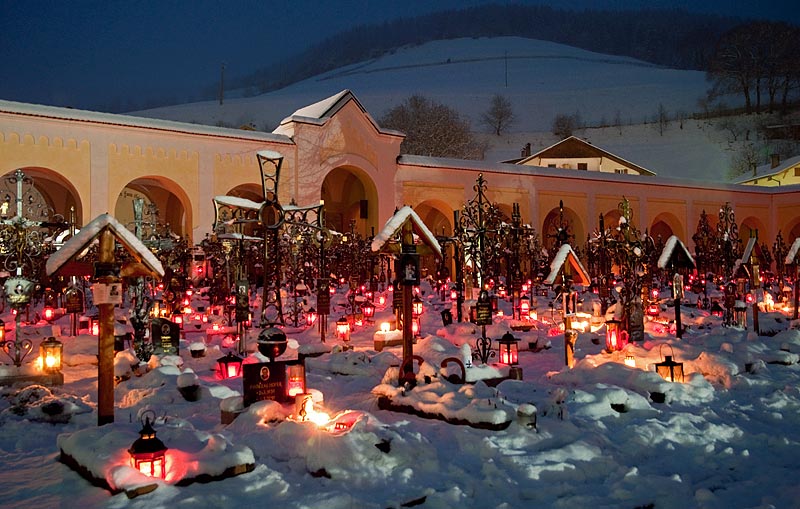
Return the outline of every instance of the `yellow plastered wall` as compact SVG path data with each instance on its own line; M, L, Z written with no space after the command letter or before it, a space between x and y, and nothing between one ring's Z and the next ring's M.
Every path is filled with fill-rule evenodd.
M196 225L192 219L198 217L196 198L198 196L199 160L197 152L179 151L171 149L148 147L109 144L108 173L109 177L107 195L109 211L115 210L117 199L124 188L134 180L145 177L153 179L180 199L186 213L183 226L183 235L190 235Z
M33 167L50 170L60 175L65 185L72 186L84 214L88 213L90 201L90 177L91 155L90 145L87 140L63 139L59 137L51 139L41 135L36 139L28 134L20 136L17 132L0 132L0 176L20 168ZM79 223L83 219L78 217ZM87 222L85 217L82 222Z

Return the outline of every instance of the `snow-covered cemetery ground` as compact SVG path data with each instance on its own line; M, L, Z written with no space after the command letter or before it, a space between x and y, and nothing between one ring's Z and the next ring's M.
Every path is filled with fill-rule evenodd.
M697 306L698 294L687 291L682 304L683 338L676 340L671 288L662 289L656 316L645 317L645 340L613 353L606 352L604 318L599 313L595 294L580 292L581 307L572 324L583 329L576 342L574 368L566 368L560 303L551 289L531 290L536 319L514 320L511 301L502 298L485 333L494 343L508 332L519 339L519 365L512 371L497 354L484 363L470 357L483 328L464 321L444 326L441 311L454 309L448 293L436 292L428 280L421 283L419 295L425 306L413 353L425 361L414 364L414 383L398 383L401 346L376 347L390 333L378 332L393 319L391 291L383 290L386 305L379 305L373 321L355 326L347 343L336 336L335 320L347 312L346 283L332 297L329 327L324 344L317 326L285 326L288 348L277 360L305 358L307 390L314 402L301 410L292 402L257 401L244 408L242 376L221 379L216 360L236 349L220 316L212 314L201 288L192 295L177 355L158 355L140 363L126 342L115 357L115 423L97 427L98 338L88 329L69 337L70 316L24 325L19 332L35 343L62 330L64 385L50 387L20 384L0 388L0 508L58 507L161 508L217 507L364 508L503 508L532 507L783 508L800 506L797 476L800 471L800 390L800 332L776 294L775 305L760 312L760 334L738 326L723 327L722 319ZM153 427L166 448L165 479L155 480L131 468L129 451L146 416L154 418ZM654 369L668 355L684 365L684 383L666 381ZM260 328L249 329L245 362L269 362L256 350ZM104 487L95 486L61 460L65 452ZM117 308L117 335L129 330L127 308ZM706 287L710 301L722 301L722 292L709 281ZM14 319L8 306L1 316L12 339ZM397 408L386 410L378 405L387 396ZM316 417L301 422L298 412Z

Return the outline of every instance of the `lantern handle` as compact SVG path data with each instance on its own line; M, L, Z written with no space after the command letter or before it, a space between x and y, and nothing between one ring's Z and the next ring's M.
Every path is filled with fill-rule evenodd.
M146 422L152 425L156 420L156 413L153 409L149 408L139 412L138 419L139 423L144 426Z
M663 361L664 359L664 355L663 357L662 351L664 346L668 346L670 348L671 358L675 359L674 355L674 351L671 345L666 343L662 343L664 344L661 344L659 349L659 353Z

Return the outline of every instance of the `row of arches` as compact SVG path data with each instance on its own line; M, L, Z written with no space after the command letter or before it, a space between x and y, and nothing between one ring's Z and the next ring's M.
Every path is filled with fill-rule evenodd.
M319 188L319 198L325 202L325 226L340 232L354 230L367 238L380 226L377 215L378 194L374 183L365 172L353 167L337 167L326 174ZM128 183L117 198L114 207L114 215L122 224L133 225L135 221L134 201L143 201L146 220L166 226L175 234L196 242L201 239L193 239L192 200L179 184L164 176L149 176L138 178ZM74 186L56 171L38 167L26 167L21 169L32 181L48 208L67 219L70 209L74 209L78 223L83 216L84 207ZM554 208L546 213L540 225L533 225L539 234L544 248L549 249L555 241L552 234L562 222L567 226L576 243L583 243L589 234L599 228L599 216L593 223L565 204L564 209ZM453 209L442 200L430 199L414 205L414 210L435 235L451 236L453 232ZM688 243L695 231L696 223L684 225L676 215L669 212L661 212L646 225L637 225L641 229L646 228L652 237L665 239L674 234ZM263 200L261 184L253 182L236 186L228 190L226 194L256 201ZM738 220L740 235L747 239L750 231L767 232L763 219L753 215ZM800 217L793 219L782 231L784 238L791 240L800 236ZM603 213L604 227L614 227L619 223L620 211L613 209ZM511 218L511 204L498 204L505 217ZM713 213L708 215L711 228L716 225L717 216ZM3 181L8 181L11 174L7 174Z

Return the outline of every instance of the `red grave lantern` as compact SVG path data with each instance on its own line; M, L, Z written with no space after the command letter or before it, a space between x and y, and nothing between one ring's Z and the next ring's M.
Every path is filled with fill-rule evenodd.
M220 378L225 379L233 378L241 375L241 372L243 359L229 351L225 356L217 359L217 373Z
M166 475L166 454L167 448L161 440L156 437L156 433L151 423L149 414L145 419L144 425L139 432L140 438L133 442L128 451L130 455L131 466L143 474L153 477L164 479Z
M606 350L610 352L622 350L628 342L628 332L621 330L621 321L612 319L606 321Z

